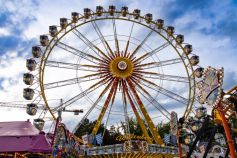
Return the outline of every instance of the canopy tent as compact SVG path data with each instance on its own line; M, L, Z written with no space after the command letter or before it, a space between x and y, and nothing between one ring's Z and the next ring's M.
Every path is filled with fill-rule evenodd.
M52 151L51 145L48 138L46 136L44 132L40 132L33 126L29 120L25 121L21 121L7 122L0 122L0 153L28 152L33 153L51 153Z

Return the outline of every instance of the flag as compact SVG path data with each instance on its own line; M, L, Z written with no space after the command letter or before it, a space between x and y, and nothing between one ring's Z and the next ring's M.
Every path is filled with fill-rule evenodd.
M177 143L177 136L175 135L171 135L170 138L170 142L171 144L176 145Z
M97 143L101 145L103 141L102 134L103 133L100 133L96 135L96 139Z
M170 135L166 133L164 135L164 140L165 144L171 143L170 142Z

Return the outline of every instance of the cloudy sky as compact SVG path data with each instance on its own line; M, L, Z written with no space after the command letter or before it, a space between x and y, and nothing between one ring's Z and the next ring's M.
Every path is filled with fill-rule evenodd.
M224 89L228 89L237 84L237 70L236 66L237 56L236 52L237 44L237 17L237 3L233 0L218 1L218 0L165 0L125 0L96 0L92 1L80 0L59 0L55 1L45 0L0 0L0 102L9 102L16 101L23 104L22 91L25 86L22 81L22 77L23 73L27 72L25 65L25 60L31 57L31 49L32 45L37 44L40 35L48 32L48 26L54 24L59 24L59 18L64 17L70 17L72 11L83 13L83 8L91 8L93 11L97 5L101 5L105 8L112 4L119 8L127 5L130 11L137 8L141 10L143 14L152 13L155 20L160 18L165 20L165 24L174 26L176 32L184 35L187 42L193 45L195 54L200 55L200 61L199 65L203 67L212 66L217 68L224 67L225 74L224 81ZM15 120L25 120L30 117L23 111L16 109L4 108L0 108L0 121Z

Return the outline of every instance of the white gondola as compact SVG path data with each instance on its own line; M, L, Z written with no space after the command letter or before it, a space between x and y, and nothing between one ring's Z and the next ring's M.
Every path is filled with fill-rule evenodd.
M72 12L71 14L72 20L75 24L78 20L79 18L79 13L77 12Z
M27 85L32 85L34 80L34 76L33 75L29 73L25 73L24 75L23 73L23 82Z
M140 13L141 11L139 9L135 9L133 12L134 16L134 19L139 19Z
M57 27L58 26L53 25L51 26L49 26L49 32L52 37L55 37L58 32Z
M37 118L39 119L34 119L33 123L36 128L41 131L43 130L44 125L45 121L43 119Z
M194 57L193 55L190 59L190 62L192 66L196 66L199 62L199 56L194 55Z
M49 43L49 39L47 35L41 35L40 38L40 42L42 46L47 46Z
M197 78L201 78L203 74L204 68L200 67L198 68L194 71L194 73Z
M38 107L36 104L32 103L31 104L27 104L26 111L26 113L33 116L36 115L36 114Z
M174 27L172 26L168 26L167 28L167 32L168 36L172 36L174 33Z
M34 90L30 88L24 88L23 91L23 97L27 100L32 100L34 96Z
M178 44L182 44L184 41L184 36L179 34L179 35L176 36L176 40Z
M121 9L121 13L124 18L128 13L128 7L127 6L123 6Z
M162 19L157 19L156 23L157 25L158 30L159 29L163 28L164 24L164 20Z
M98 16L101 16L103 11L104 11L103 7L101 6L96 6L96 12Z
M207 109L204 107L200 107L196 109L195 117L199 119L207 116Z
M32 56L35 58L40 58L41 56L42 51L40 47L38 46L33 46L32 49Z
M114 5L110 5L108 11L110 16L113 16L115 11L116 11L116 7Z
M37 64L35 60L33 59L27 59L26 62L26 66L29 71L34 71L36 68Z
M68 23L67 18L60 18L60 24L61 28L66 28L66 27Z
M91 10L88 8L84 8L84 15L85 19L88 19L89 18L91 14Z
M188 55L192 52L192 45L188 44L184 46L184 52L187 56Z
M153 18L151 13L148 13L145 15L145 19L147 23L150 23L151 22Z

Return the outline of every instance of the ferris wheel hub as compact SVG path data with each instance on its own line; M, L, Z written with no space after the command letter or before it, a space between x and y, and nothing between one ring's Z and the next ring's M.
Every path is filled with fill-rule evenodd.
M116 77L124 79L132 75L134 67L134 65L132 61L128 58L127 57L123 57L119 56L121 57L117 57L113 59L112 59L109 65L110 72L111 72L114 77Z
M128 67L126 62L125 61L122 61L118 62L117 66L119 70L123 71L127 69L127 67Z

